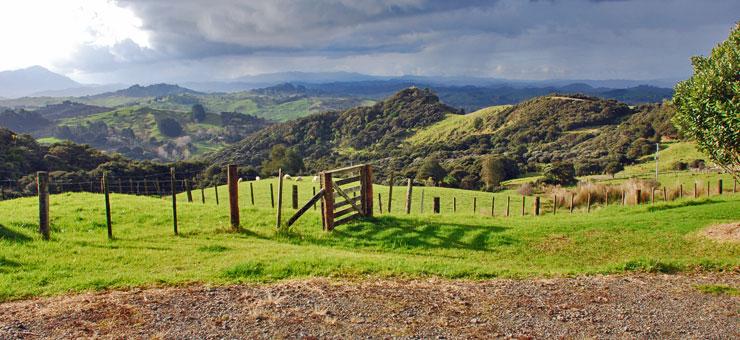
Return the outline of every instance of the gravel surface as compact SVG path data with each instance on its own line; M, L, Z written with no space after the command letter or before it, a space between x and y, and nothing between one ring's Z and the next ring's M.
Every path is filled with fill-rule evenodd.
M454 281L437 279L421 280L395 280L373 279L350 281L315 279L277 283L209 287L204 285L105 292L18 301L0 304L0 339L48 337L56 338L98 337L113 338L205 338L342 337L480 338L503 337L530 338L578 337L618 338L740 338L740 297L723 294L716 295L699 292L697 285L719 284L740 288L740 272L669 275L645 274L526 280Z

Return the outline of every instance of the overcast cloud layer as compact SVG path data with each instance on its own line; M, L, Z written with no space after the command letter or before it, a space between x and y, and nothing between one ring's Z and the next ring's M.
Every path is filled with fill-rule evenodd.
M711 48L725 38L740 12L740 2L733 0L701 1L690 0L656 1L536 1L511 0L489 1L375 0L282 0L248 1L218 0L205 1L187 0L120 0L117 5L132 11L143 22L141 27L149 36L148 46L141 46L131 40L125 40L110 46L83 45L69 58L55 63L55 68L85 81L114 82L196 81L233 79L243 75L287 71L346 71L380 75L454 75L518 79L682 79L690 74L689 56L708 53Z

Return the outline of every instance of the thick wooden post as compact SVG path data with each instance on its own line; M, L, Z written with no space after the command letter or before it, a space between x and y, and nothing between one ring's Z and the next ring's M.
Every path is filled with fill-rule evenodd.
M681 183L679 186L679 198L681 198L682 200L683 196L683 186Z
M655 202L655 189L653 186L651 189L651 204L654 204Z
M456 212L456 205L457 207L456 201L456 197L453 197L453 212Z
M379 213L383 214L383 207L382 202L381 193L378 193L378 201ZM314 206L315 208L315 205Z
M391 213L392 202L392 198L394 179L394 173L391 173L391 175L389 179L389 189L388 198L387 213Z
M274 210L275 206L274 193L273 183L270 183L270 192L271 206Z
M626 197L625 192L623 189L621 192L621 202L622 206L625 206L626 204Z
M473 213L475 214L477 211L477 197L474 197L473 200Z
M505 216L508 217L510 216L510 196L507 196L507 200Z
M363 172L361 172L363 180L364 195L362 198L365 202L365 208L364 215L368 217L373 216L373 188L372 184L373 182L373 173L372 168L368 163L361 168Z
M423 188L421 192L420 207L420 212L423 213L424 211L424 190Z
M332 178L332 173L323 173L319 176L321 177L322 188L324 189L324 193L322 203L322 213L324 225L324 230L329 231L333 230L334 226L334 192Z
M205 195L204 193L205 189L201 186L200 190L201 194L201 198L202 204L205 204Z
M185 179L184 182L185 187L187 195L187 201L190 203L194 202L193 201L191 189L190 185L190 181L187 179ZM137 189L137 195L138 193L138 187Z
M108 175L106 171L103 175L103 182L104 196L106 215L106 219L108 239L113 239L112 228L111 216L110 205L109 192Z
M533 215L535 216L539 216L540 212L540 197L538 196L536 196L534 202L533 211Z
M230 220L232 229L238 229L240 226L240 214L238 202L238 169L237 165L230 164L227 168L227 183L229 194Z
M298 186L294 184L292 186L292 208L297 210L298 208Z
M641 189L636 189L635 195L635 199L636 205L640 205L641 203Z
M173 216L173 221L174 235L178 235L177 215L176 196L176 182L175 167L171 168L170 169L171 178L170 178L172 202Z
M408 179L407 182L406 202L406 213L410 215L411 210L412 194L413 186L412 179Z
M587 212L590 212L591 208L591 195L590 190L587 194Z
M695 182L694 181L694 186L693 195L695 199L698 197L697 183Z
M280 230L281 224L282 211L283 177L283 173L281 168L280 167L278 174L279 174L278 183L278 189L277 196L278 194L277 200L278 200L277 204L276 221L276 228Z
M37 172L36 181L37 179L37 190L39 201L39 230L44 240L49 240L50 236L49 217L49 195L48 186L49 182L48 177L48 172Z
M252 206L256 205L255 204L254 195L253 185L253 182L249 182L250 190L250 197ZM272 192L272 187L271 190Z
M723 181L722 179L718 179L718 194L721 195L723 194Z
M218 205L220 204L219 199L218 189L218 185L216 184L213 185L215 197L216 203Z
M433 211L435 214L439 214L440 212L440 197L434 197L433 200Z
M525 202L526 198L523 194L522 196L522 200L521 213L522 216L525 216Z
M491 211L491 217L494 217L495 215L495 196L492 196Z

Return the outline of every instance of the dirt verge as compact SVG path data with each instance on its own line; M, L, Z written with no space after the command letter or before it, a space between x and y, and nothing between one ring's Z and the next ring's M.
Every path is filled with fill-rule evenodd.
M460 338L522 337L552 338L556 337L643 338L740 338L740 297L701 293L696 286L717 285L740 287L740 272L686 275L646 274L527 280L493 280L481 282L438 280L385 280L337 281L325 279L313 279L265 285L242 285L215 287L196 285L187 287L139 289L26 300L0 304L0 338L65 338L88 337L121 338L262 338L285 337L369 337Z
M700 234L705 237L713 240L719 242L723 242L740 243L740 222L733 222L729 223L713 225L701 230Z

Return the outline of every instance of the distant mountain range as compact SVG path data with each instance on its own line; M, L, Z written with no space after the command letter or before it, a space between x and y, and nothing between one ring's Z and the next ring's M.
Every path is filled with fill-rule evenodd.
M434 88L448 87L465 89L469 87L525 89L530 88L572 88L574 84L602 90L634 88L643 85L666 88L672 88L676 80L657 79L653 80L558 80L528 81L475 77L453 76L378 76L348 72L282 72L240 77L230 80L199 82L180 82L180 86L197 92L212 93L216 92L223 93L245 91L273 86L285 83L302 84L310 88L322 88L336 94L339 89L352 89L356 91L363 87L373 92L373 97L382 98L410 85ZM23 69L0 72L0 98L15 98L28 96L37 97L70 97L91 96L128 88L128 84L110 84L100 85L79 83L67 77L50 71L39 65ZM368 87L377 87L386 87L382 92Z

